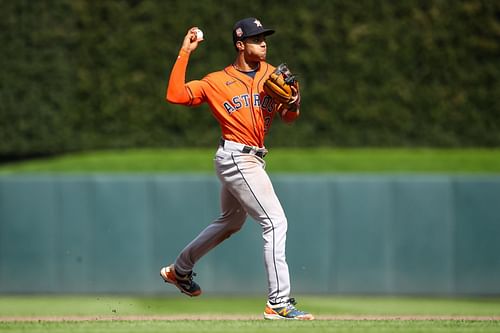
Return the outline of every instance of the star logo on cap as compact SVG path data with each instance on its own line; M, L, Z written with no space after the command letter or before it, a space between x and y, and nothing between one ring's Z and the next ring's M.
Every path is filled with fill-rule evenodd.
M260 21L256 19L253 23L255 23L257 27L262 27L262 25Z

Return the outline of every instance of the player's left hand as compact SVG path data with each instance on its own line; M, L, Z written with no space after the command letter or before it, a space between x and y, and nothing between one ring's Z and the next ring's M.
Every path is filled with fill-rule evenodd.
M263 88L267 95L271 96L276 103L288 105L295 104L300 95L298 82L295 77L288 68L285 63L282 63L271 73L264 83Z
M300 108L300 103L301 99L300 92L298 84L298 82L295 83L295 84L291 86L292 94L290 101L282 106L283 112L284 113L288 112L286 111L297 112Z
M300 104L300 94L298 82L297 80L294 85L291 86L292 93L292 97L289 103L290 105L293 104Z

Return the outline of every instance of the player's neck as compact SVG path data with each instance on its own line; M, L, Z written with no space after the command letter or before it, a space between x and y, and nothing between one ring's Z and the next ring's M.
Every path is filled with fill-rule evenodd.
M233 67L239 71L242 72L248 72L255 71L259 68L260 62L249 62L243 61L239 59L235 59L237 60L233 63Z

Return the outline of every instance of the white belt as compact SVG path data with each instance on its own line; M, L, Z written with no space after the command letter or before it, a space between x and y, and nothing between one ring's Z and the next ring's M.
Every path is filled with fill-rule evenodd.
M220 146L224 148L224 150L231 151L239 152L248 154L252 154L262 158L264 158L268 152L269 151L265 148L261 148L253 146L248 146L237 142L226 140L222 138L220 140Z

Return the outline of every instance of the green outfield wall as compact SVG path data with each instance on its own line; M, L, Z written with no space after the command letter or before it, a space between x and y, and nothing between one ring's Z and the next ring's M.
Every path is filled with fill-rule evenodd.
M287 213L289 224L287 259L290 266L294 293L460 295L500 294L500 176L398 175L272 175L276 190ZM0 177L0 293L174 293L174 288L164 285L159 275L160 267L173 261L179 250L218 215L219 181L212 175L16 175ZM263 265L262 240L257 223L249 219L243 229L203 258L196 268L199 282L207 293L260 293L265 295L267 290Z

